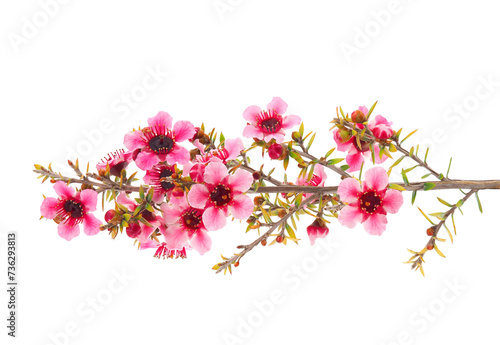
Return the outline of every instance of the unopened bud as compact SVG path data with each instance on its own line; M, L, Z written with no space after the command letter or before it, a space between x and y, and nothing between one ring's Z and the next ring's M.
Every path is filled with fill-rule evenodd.
M435 232L434 228L433 227L429 227L431 228L428 228L426 232L428 236L433 236Z
M285 217L287 213L287 211L283 209L280 209L278 212L278 216L281 218Z
M239 261L238 261L234 263L234 267L238 267L239 265Z
M256 172L253 172L252 176L254 180L259 180L261 177L261 173L258 171L254 171Z
M276 239L276 240L278 243L282 243L283 241L283 237L282 236L278 236Z
M429 251L434 249L434 246L430 244L428 244L426 248L428 249L426 250L430 250Z
M268 245L267 244L267 242L265 239L261 241L261 245L264 246Z
M108 221L108 223L115 217L116 213L116 211L114 210L108 210L105 214L104 218L107 223Z
M172 196L178 198L179 198L183 196L184 196L184 192L183 188L182 188L178 186L176 186L172 191Z
M351 139L352 135L351 131L346 128L340 128L338 132L340 139L341 143L345 143L349 140Z
M254 205L258 206L262 206L260 205L264 204L265 200L264 198L260 196L256 196L254 199Z
M366 117L364 113L358 109L351 114L351 120L356 123L362 123L366 121Z
M283 148L280 144L274 143L269 147L268 152L268 154L271 159L275 160L280 158L283 152Z
M300 142L302 140L302 136L301 135L298 131L294 131L293 133L292 131L292 139L297 142Z

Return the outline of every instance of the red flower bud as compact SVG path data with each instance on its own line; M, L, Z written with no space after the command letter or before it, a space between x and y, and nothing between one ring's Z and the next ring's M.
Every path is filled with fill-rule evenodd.
M108 210L105 214L104 219L105 217L105 221L109 223L114 217L116 215L116 211L114 210Z
M359 110L355 110L351 115L351 120L356 123L362 123L366 121L366 117L364 113Z
M279 159L283 152L283 147L279 144L275 143L271 145L270 146L268 150L269 157L272 159Z

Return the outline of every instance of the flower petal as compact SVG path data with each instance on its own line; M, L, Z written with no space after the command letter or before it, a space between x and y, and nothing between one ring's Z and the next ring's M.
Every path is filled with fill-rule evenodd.
M226 212L222 209L217 209L214 207L208 207L204 212L202 217L203 223L207 230L211 231L218 230L222 228L226 225Z
M349 228L354 228L357 224L361 222L363 216L362 212L358 209L358 207L349 206L345 206L340 212L338 218L340 224Z
M199 229L192 237L191 236L190 242L193 248L198 251L200 255L202 255L210 250L212 242L210 236L209 236L207 231Z
M56 198L50 197L44 199L40 208L40 213L41 211L42 216L48 219L52 219L56 216L57 210L57 205L59 201Z
M249 196L243 195L237 195L233 197L233 202L229 208L231 215L235 218L240 220L244 220L251 216L253 211L254 205L252 201Z
M205 170L204 178L206 183L211 184L217 184L221 183L224 178L228 176L228 172L227 169L224 164L223 164L219 162L210 162L207 166Z
M392 214L397 213L400 208L403 204L404 201L403 198L402 192L392 189L388 189L387 191L384 199L382 205L387 212Z
M167 224L173 224L179 221L180 218L186 207L183 207L177 204L175 205L164 203L160 206L160 207L163 213L165 222Z
M99 233L100 232L100 228L99 228L102 223L101 221L92 214L87 214L84 216L83 223L84 233L89 236L95 235Z
M274 97L267 107L270 110L275 110L279 115L283 115L286 111L288 106L286 102L285 102L279 97Z
M193 208L204 209L208 201L209 195L209 191L205 185L197 184L193 186L192 187L188 194L188 199L189 203Z
M87 212L92 212L96 210L96 208L98 196L97 192L91 189L86 189L80 192L80 199L85 207Z
M166 157L166 160L168 164L173 165L177 163L182 164L183 164L187 163L190 159L190 155L186 148L183 147L178 145L175 145L173 149L169 153Z
M363 183L363 191L370 190L382 191L386 189L388 184L388 177L387 173L385 169L381 167L376 167L368 170L365 175L365 179Z
M153 248L158 248L160 244L157 241L149 239L149 240L144 243L141 243L140 246L140 250L148 249Z
M382 214L376 213L374 214L369 216L367 220L363 223L365 230L371 235L379 235L379 236L385 231L387 222L387 217Z
M364 155L360 152L359 152L352 154L348 154L346 158L346 163L351 167L346 171L351 172L355 172L360 170L361 166L364 161Z
M358 201L359 195L361 191L359 182L353 178L348 178L341 181L339 185L337 193L339 194L341 200L346 203L354 203Z
M160 128L165 127L163 128L171 129L172 127L172 117L166 112L160 111L157 115L148 119L148 123L149 127L155 128Z
M180 142L193 138L193 137L196 133L194 126L191 122L187 121L177 121L174 126L173 130L174 134L174 138L176 142Z
M301 119L299 116L295 115L287 115L289 116L284 116L282 126L283 129L289 129L301 123Z
M144 150L139 153L135 161L136 165L142 170L150 170L153 166L159 162L159 159L157 154L152 151L148 150Z
M265 135L264 140L264 141L268 142L272 140L273 139L275 139L277 144L279 144L283 143L285 136L285 132L282 130L279 131L275 133L271 133L267 135Z
M57 181L54 185L54 189L58 196L62 197L66 199L72 198L75 194L75 189L73 188L68 186L65 182L61 181Z
M189 238L188 236L188 232L183 230L179 223L177 223L169 226L165 231L164 235L166 244L169 249L174 249L181 250L185 247L187 243Z
M247 191L251 186L253 182L253 176L247 171L241 170L243 169L238 169L233 175L229 175L228 179L228 183L232 190L235 191L242 192L242 193Z
M360 111L365 115L367 115L369 111L367 107L365 106L361 106L357 109Z
M138 130L127 133L124 138L124 145L128 150L132 151L136 149L144 147L146 145L143 139L143 132L139 130Z
M122 191L118 196L116 200L119 204L123 205L129 209L129 211L135 211L133 210L139 205L129 198L128 198L126 193Z
M243 141L239 138L235 138L237 139L226 139L224 143L224 146L228 153L228 158L227 156L226 160L231 160L236 158L244 148Z
M261 108L255 105L254 105L247 107L243 114L244 119L248 121L250 123L256 123L257 121L256 117L262 110Z
M65 223L61 222L58 226L58 232L59 236L60 236L68 241L78 236L80 232L79 225L76 225L72 227L69 226Z
M256 138L262 140L264 136L264 133L259 129L253 125L249 124L251 125L246 125L246 126L243 131L243 136L249 138Z

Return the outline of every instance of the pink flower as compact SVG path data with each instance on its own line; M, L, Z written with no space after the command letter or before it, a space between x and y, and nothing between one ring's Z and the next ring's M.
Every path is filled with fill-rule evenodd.
M206 166L209 162L217 161L227 165L227 161L236 159L244 147L243 143L239 137L235 139L226 139L223 146L205 153L205 147L196 139L193 144L200 150L201 154L196 156L195 161L186 163L183 168L183 175L191 177L193 181L200 183L202 182Z
M206 168L204 176L204 180L205 184L197 184L192 187L188 195L188 199L191 206L200 209L205 209L203 216L203 223L208 230L218 230L225 226L227 217L231 214L234 218L242 220L247 218L252 214L253 208L253 202L249 197L243 194L249 189L253 182L253 177L249 172L238 169L234 175L229 175L226 167L221 162L210 162Z
M146 174L143 179L146 184L148 184L154 188L153 201L156 203L160 203L164 200L165 194L170 198L171 193L175 186L172 182L167 182L163 179L170 176L175 173L175 166L170 166L164 163L159 163L146 172Z
M58 231L59 235L68 241L79 235L80 231L79 223L83 223L84 233L89 236L98 234L102 223L94 215L90 213L96 210L97 200L97 192L90 189L85 189L80 192L76 192L74 188L70 187L62 181L59 181L54 184L54 189L59 197L58 199L50 197L44 199L40 208L41 214L48 219L52 219L58 223Z
M121 149L109 154L106 158L101 161L103 162L96 165L97 170L101 171L105 171L108 164L110 168L110 175L116 176L120 176L121 170L126 169L132 159L133 152L127 152L125 153L123 149Z
M388 122L383 116L379 115L377 115L374 121L371 121L368 125L369 128L377 139L384 140L386 140L392 137L395 131L391 128L392 122Z
M303 176L297 179L296 184L296 185L309 186L318 186L323 187L327 178L327 174L325 173L323 165L317 164L314 167L313 174L310 180L306 177L308 176ZM303 198L304 199L305 199L312 195L312 193L304 193Z
M124 144L130 151L141 149L135 160L137 166L143 170L150 170L156 163L165 161L171 165L178 163L183 164L189 161L190 157L189 153L185 148L178 145L178 143L192 138L195 133L194 126L188 121L180 121L176 122L172 129L172 118L167 112L159 112L156 116L148 119L148 127L136 131L130 132L125 135Z
M340 223L344 226L351 228L355 227L359 223L363 223L365 230L372 235L380 235L385 231L387 222L386 213L397 213L403 203L403 197L401 192L393 189L388 189L388 178L386 170L380 167L376 167L366 171L365 180L361 187L357 180L353 178L349 178L344 180L339 184L338 193L342 201L349 204L341 210L338 218Z
M158 228L163 220L161 217L147 210L143 210L141 213L142 217L151 225L151 227L139 221L139 222L130 223L126 230L128 237L135 238L141 243L147 242L152 233ZM139 205L139 204L129 198L128 197L125 192L120 192L116 200L120 204L125 206L132 214Z
M162 204L161 207L167 227L159 228L165 238L166 246L171 249L181 250L189 244L202 255L211 249L211 240L205 227L202 217L204 210L191 207L187 202L186 198L181 198L174 204Z
M314 245L317 238L324 238L328 235L329 231L329 230L324 221L320 219L315 219L315 220L312 224L307 227L307 232L312 246L313 245Z
M280 97L274 97L267 107L267 110L263 110L259 107L254 105L249 107L244 111L243 116L249 123L244 129L243 134L246 137L259 139L268 142L274 138L278 144L282 143L284 141L285 129L289 129L301 123L301 118L296 115L292 115L284 116L288 106Z
M365 159L371 161L372 157L369 143L361 140L359 145L355 137L352 137L344 143L338 129L334 129L333 134L334 140L336 141L338 150L344 152L349 152L346 158L346 162L349 166L348 172L355 172L360 170L361 166ZM374 144L375 163L378 164L382 163L388 158L385 154L380 159L380 149L378 144ZM375 122L370 122L368 126L371 128L379 128L376 133L386 133L386 128L380 126L386 126L385 123L379 123L375 119ZM368 110L366 107L362 106L358 108L363 114L368 115ZM362 130L365 126L359 123L355 125ZM382 116L378 115L377 120L381 118L385 120ZM374 124L378 123L378 125Z

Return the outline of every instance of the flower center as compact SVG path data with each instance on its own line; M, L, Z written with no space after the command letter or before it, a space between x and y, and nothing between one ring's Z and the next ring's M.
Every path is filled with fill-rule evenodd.
M63 206L64 210L65 211L70 214L70 217L75 218L81 218L83 215L83 208L81 203L73 200L66 200Z
M149 148L153 151L158 154L168 154L172 149L174 145L174 141L169 137L165 135L161 134L159 135L154 137L149 140Z
M231 189L230 189L222 184L218 184L210 194L210 199L214 204L216 206L225 206L232 201Z
M160 177L160 184L163 189L167 191L172 189L176 186L174 184L169 182L165 182L161 180L163 178L170 177L173 173L171 170L167 169L166 169L161 172Z
M369 214L373 214L377 209L380 205L382 201L379 195L374 191L370 191L365 193L360 197L360 209Z
M270 114L268 111L264 110L259 114L258 119L258 125L262 131L269 134L278 132L282 126L282 117L273 109Z
M195 209L193 208L188 208L182 215L182 219L184 224L188 229L193 230L197 230L200 228L202 220L201 215L202 217L202 210Z
M151 212L147 210L144 210L142 213L143 218L147 220L149 222L155 221L156 220L156 216Z

